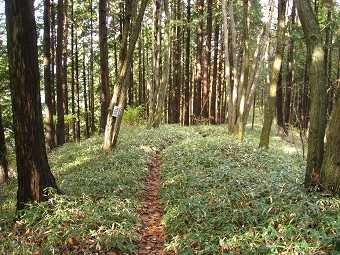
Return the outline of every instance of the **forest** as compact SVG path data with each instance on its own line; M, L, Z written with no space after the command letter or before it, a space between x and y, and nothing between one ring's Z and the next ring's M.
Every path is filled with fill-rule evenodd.
M0 6L0 254L240 254L340 254L340 23L340 3L335 0L136 0L117 1L96 0L5 0Z

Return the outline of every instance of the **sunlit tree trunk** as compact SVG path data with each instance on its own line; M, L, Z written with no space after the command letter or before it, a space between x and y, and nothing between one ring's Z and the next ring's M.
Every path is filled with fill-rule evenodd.
M45 145L41 102L40 93L40 87L36 25L35 21L33 1L29 0L6 0L6 17L9 60L10 81L13 115L13 125L15 141L16 157L18 178L17 209L20 210L24 208L29 201L44 201L48 199L46 192L46 188L51 187L59 190L49 167Z
M226 0L222 0L222 5L223 27L223 34L224 56L224 76L225 78L227 91L229 99L228 104L228 115L229 131L231 128L230 123L233 123L232 116L233 100L233 96L231 84L230 79L230 70L229 49L229 45L228 40L229 36L228 21L227 11ZM223 111L223 102L222 95L225 93L222 93L221 85L222 83L222 79L220 79L219 86L220 87L219 91L220 99L219 98L220 123L224 122L223 121L224 116Z
M324 50L322 42L322 38L317 18L313 12L310 1L306 0L298 0L296 1L298 13L303 30L306 43L310 57L310 70L309 74L310 80L311 101L310 118L309 135L308 144L307 163L305 179L305 187L308 188L317 184L315 179L320 174L320 170L323 158L324 148L324 138L326 123L326 111L327 105L326 101L327 97L326 86L326 78L324 64Z
M169 82L170 60L170 49L171 51L170 42L170 23L169 4L168 0L163 1L165 16L165 31L164 36L163 57L162 72L160 73L161 77L159 88L155 88L156 98L155 103L154 101L155 107L153 117L149 126L154 128L158 128L161 123L162 118L164 110L165 98Z
M215 28L214 33L214 53L213 66L212 79L213 77L211 88L211 93L210 110L210 114L209 123L214 125L215 123L216 125L216 110L217 90L218 69L218 64L219 44L219 40L220 24L219 20L216 20Z
M85 120L85 134L86 138L89 138L90 136L89 116L88 101L88 94L86 74L86 69L87 71L86 64L86 53L85 42L83 42L83 63L82 61L83 67L83 90L84 102Z
M0 184L8 180L8 169L7 152L5 139L4 130L2 122L2 118L1 105L0 107Z
M340 159L339 155L340 147L340 89L340 83L338 82L336 91L334 92L335 98L334 105L328 125L327 132L327 141L325 145L325 151L324 155L321 169L320 174L320 178L321 186L325 189L329 190L338 194L340 194Z
M50 0L44 0L44 75L45 97L45 110L46 132L45 130L46 136L46 146L48 150L53 150L55 147L55 139L54 141L55 130L53 118L52 94L51 73L51 47L50 24L50 19L51 21L50 12Z
M240 100L239 109L238 111L239 113L237 126L238 130L238 138L241 142L244 136L246 121L244 118L244 113L246 105L247 90L249 77L250 68L249 57L250 53L249 52L249 45L250 37L249 39L250 19L252 2L249 0L243 0L243 20L244 32L243 45L244 49L242 65L242 71L240 81L240 86L242 86L241 91L242 89Z
M76 139L76 121L75 102L75 84L76 80L75 73L75 44L75 33L74 29L75 25L74 18L75 18L74 13L74 2L75 1L71 0L71 104L72 124L72 137L74 142Z
M285 16L286 4L287 0L279 0L278 9L278 19L277 38L277 42L276 53L274 61L270 80L270 84L268 92L268 98L266 101L264 111L264 118L262 130L260 140L259 147L269 148L269 140L271 128L274 116L275 109L276 91L279 74L281 69L281 65L285 43Z
M270 37L269 39L272 18L274 9L274 0L269 0L266 9L265 17L265 22L258 36L256 49L255 50L249 79L247 89L247 94L246 92L247 97L246 104L244 111L244 122L246 123L248 119L249 113L252 105L254 101L256 90L258 86L258 82L259 78L264 62L265 56L268 51L270 42Z
M130 68L134 49L141 29L141 25L146 7L149 1L147 0L142 0L138 9L138 2L134 1L126 1L127 7L127 13L123 33L121 45L121 53L125 54L121 58L122 62L119 64L118 75L112 98L110 104L104 139L103 150L113 149L116 145L119 133L125 105L126 94L128 85L126 80L128 73L128 68ZM120 110L119 109L117 117L112 116L114 106L118 106ZM129 43L127 39L130 33L129 39L130 37Z

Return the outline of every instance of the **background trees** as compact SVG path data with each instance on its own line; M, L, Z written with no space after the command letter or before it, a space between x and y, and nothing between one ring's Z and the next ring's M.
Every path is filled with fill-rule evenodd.
M203 124L227 123L230 135L239 133L241 140L252 107L261 110L253 112L262 118L262 111L266 101L266 77L273 72L274 55L277 50L282 51L280 70L276 70L277 80L272 78L272 86L278 88L279 98L270 104L269 109L283 136L287 135L291 127L300 128L302 136L312 138L315 134L311 120L314 97L312 77L308 74L313 67L304 40L303 21L297 20L294 1L278 1L287 3L287 17L283 19L287 24L286 38L282 38L276 15L272 18L277 5L273 0L264 1L210 0L189 1L179 0L131 1L109 1L45 0L43 6L42 1L35 1L38 30L44 28L44 38L39 38L39 57L41 68L44 62L44 76L40 75L46 91L42 94L46 108L44 112L46 143L48 149L54 149L53 143L61 145L66 141L76 141L103 131L105 126L109 126L104 148L112 148L117 136L122 116L111 118L114 106L120 105L122 114L127 105L133 109L137 107L150 127L157 127L160 123ZM311 5L320 29L319 45L325 50L323 61L327 89L326 112L320 113L326 120L335 108L334 95L339 74L339 32L337 28L339 4L330 0ZM11 130L8 107L1 98L5 130ZM145 12L140 26L136 23L138 16L145 4ZM309 153L313 152L314 145L309 144ZM1 63L7 60L1 54ZM10 131L5 138L10 141ZM306 178L312 173L309 169ZM54 123L57 123L54 135Z

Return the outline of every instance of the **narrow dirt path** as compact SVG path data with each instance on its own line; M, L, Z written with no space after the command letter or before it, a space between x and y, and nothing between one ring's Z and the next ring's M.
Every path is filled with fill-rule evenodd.
M149 168L149 176L143 181L144 191L141 197L142 204L138 211L139 211L141 217L140 228L136 231L141 235L141 239L138 245L137 255L165 255L166 253L162 251L164 250L165 236L164 226L162 224L163 210L163 206L160 200L160 178L159 174L160 162L160 156L159 152L156 152L151 164Z

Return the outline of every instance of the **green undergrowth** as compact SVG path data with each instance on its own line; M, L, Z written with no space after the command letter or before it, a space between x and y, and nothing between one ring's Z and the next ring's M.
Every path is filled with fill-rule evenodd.
M339 228L339 199L322 194L306 193L302 186L305 164L297 147L272 136L269 150L258 150L258 141L260 129L257 125L254 130L247 130L245 141L241 143L228 135L226 126L205 126L183 127L176 125L167 125L155 130L142 127L124 127L121 132L116 150L108 152L101 151L103 137L99 136L76 143L66 144L49 155L50 166L64 195L51 194L51 198L48 202L31 204L29 208L23 211L20 217L15 213L16 179L12 178L8 183L0 186L0 254L134 254L136 250L136 241L140 238L136 233L139 220L137 209L140 205L139 197L142 191L142 180L148 175L148 166L156 151L161 151L162 159L161 175L163 182L161 187L165 213L164 220L168 236L166 246L180 254L336 254L340 251Z
M139 216L137 210L140 204L138 197L142 190L142 180L147 176L148 166L155 151L166 147L185 138L187 134L180 131L176 131L177 127L163 127L157 130L148 130L143 127L125 128L121 131L117 148L114 152L102 152L101 147L104 137L96 137L76 143L69 143L59 148L49 155L50 166L59 186L65 194L61 195L53 194L48 202L32 204L29 209L25 210L19 219L15 213L16 180L12 179L7 185L1 185L0 222L0 254L107 254L115 250L119 254L133 254L138 238L136 231Z
M175 251L179 254L340 254L340 216L339 212L340 205L339 198L330 197L325 194L306 193L302 185L304 174L305 162L301 158L301 152L295 152L295 146L273 136L269 150L258 149L259 129L249 130L243 143L227 135L223 126L218 127L194 126L197 134L167 148L163 152L162 177L164 181L162 188L163 199L166 203L164 220L168 236L167 248Z

